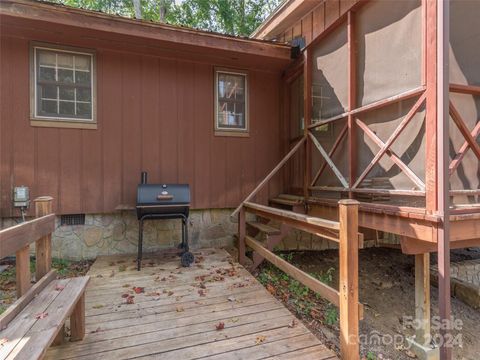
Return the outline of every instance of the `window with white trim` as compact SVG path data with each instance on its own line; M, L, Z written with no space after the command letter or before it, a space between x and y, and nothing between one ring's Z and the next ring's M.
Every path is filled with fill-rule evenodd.
M33 46L33 69L32 120L95 123L94 52L89 52L68 50L55 47Z
M215 93L216 97L215 126L216 135L237 135L241 136L248 135L248 85L246 72L217 69L215 73Z

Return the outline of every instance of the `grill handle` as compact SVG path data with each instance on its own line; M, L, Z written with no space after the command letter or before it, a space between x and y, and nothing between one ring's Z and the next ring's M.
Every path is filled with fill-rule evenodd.
M143 171L141 173L141 184L147 184L147 172Z

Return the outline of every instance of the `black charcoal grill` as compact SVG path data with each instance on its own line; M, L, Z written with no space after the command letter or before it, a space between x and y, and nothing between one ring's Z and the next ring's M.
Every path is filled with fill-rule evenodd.
M149 219L182 219L182 241L177 250L181 253L181 264L186 267L191 265L194 260L193 254L189 252L188 239L188 220L190 204L190 190L188 184L147 184L147 172L142 172L141 177L141 182L138 186L137 191L137 202L136 209L139 222L139 241L138 246L137 269L140 270L142 257L143 235L143 221Z

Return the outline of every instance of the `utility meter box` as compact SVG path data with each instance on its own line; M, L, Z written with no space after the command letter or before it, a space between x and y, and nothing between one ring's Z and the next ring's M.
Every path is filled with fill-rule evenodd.
M13 205L14 207L27 208L29 207L30 200L29 195L29 188L25 186L19 186L14 188L13 195Z

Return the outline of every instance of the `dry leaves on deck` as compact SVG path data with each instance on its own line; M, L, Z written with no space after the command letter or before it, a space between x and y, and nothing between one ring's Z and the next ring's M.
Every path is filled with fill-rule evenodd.
M256 339L255 344L257 345L262 343L265 342L266 338L266 336L260 335L256 337Z
M222 330L225 328L225 324L222 322L220 322L214 326L216 326L216 329L217 331Z
M47 317L48 315L48 313L46 312L41 312L43 313L36 314L35 317L37 319L43 319Z
M56 291L60 291L64 290L65 286L61 285L59 285L57 284L55 288Z
M100 304L96 304L95 306L94 304L92 308L95 309L100 309L104 307L104 305Z
M143 287L133 287L134 292L137 294L144 293L144 289L146 288Z

